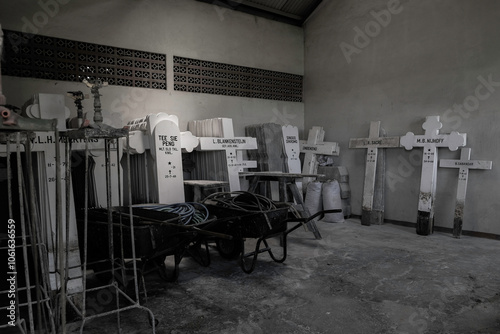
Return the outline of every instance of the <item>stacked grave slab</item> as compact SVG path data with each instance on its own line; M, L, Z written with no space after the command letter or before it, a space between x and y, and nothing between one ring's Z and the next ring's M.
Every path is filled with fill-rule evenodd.
M257 167L254 171L288 172L286 155L283 137L282 126L275 123L265 123L263 124L249 125L245 127L245 132L246 136L256 138L257 142L257 150L249 150L250 159L257 161ZM259 185L259 193L275 200L277 200L279 196L279 192L278 183L269 181Z
M345 218L349 218L351 214L351 192L349 184L349 176L347 168L344 166L318 166L318 174L322 174L326 176L319 178L320 182L325 182L331 180L336 180L339 182L341 195L342 204L342 208Z

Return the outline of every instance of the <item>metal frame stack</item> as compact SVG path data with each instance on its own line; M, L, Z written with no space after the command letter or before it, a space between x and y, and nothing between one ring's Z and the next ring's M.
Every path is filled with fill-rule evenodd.
M0 308L6 310L16 318L10 322L0 328L15 326L23 333L56 333L56 324L53 303L50 293L49 270L46 242L40 220L36 195L35 181L31 151L31 140L35 131L54 131L57 144L59 137L57 129L57 120L28 120L14 115L11 110L1 107L1 113L5 122L0 124L0 142L6 146L8 206L9 227L13 233L7 235L7 246L2 248L2 253L5 249L11 257L7 265L7 273L15 286L15 292L1 291L2 300L8 300L9 306ZM60 190L60 152L56 144L56 187ZM61 201L59 196L56 207L57 215L57 224L61 225ZM15 178L17 185L18 203L14 203L14 195L13 182ZM18 267L17 254L22 251L23 268ZM12 157L14 153L16 157L15 176L12 169ZM16 118L15 124L5 124L12 116ZM15 151L10 147L15 145ZM20 285L24 280L24 286ZM23 275L24 279L20 280Z
M111 146L116 144L116 152L120 155L120 138L126 138L126 147L129 147L129 139L128 130L122 129L114 129L110 127L101 128L86 128L67 132L62 136L66 139L65 152L66 159L68 159L71 151L71 141L76 140L83 140L85 144L85 200L83 217L83 227L84 231L83 242L82 272L86 273L88 265L88 251L87 247L88 233L88 218L89 204L88 199L89 191L88 186L89 174L89 139L104 139L106 167L107 219L109 245L108 254L111 267L111 283L89 289L85 275L83 279L83 293L74 295L68 294L64 286L61 290L61 309L62 313L61 320L64 334L66 320L65 307L67 301L82 320L80 330L82 334L86 321L113 314L117 314L117 326L120 330L120 312L135 308L148 312L153 333L155 333L155 319L152 311L145 307L140 305L136 257L134 239L134 228L132 206L128 202L128 213L119 214L128 217L130 232L130 243L132 258L125 263L124 254L123 224L119 224L120 240L120 245L115 245L113 233L116 233L113 221L113 200L114 192L112 185L112 175L120 180L122 176L119 166L113 166L117 169L116 174L112 173L111 154ZM105 289L113 291L116 301L116 307L112 310L90 315L87 310L87 298L89 293L98 291ZM122 278L127 277L132 270L132 276L128 284L133 283L134 290L133 296L129 296L120 285L114 274L119 273ZM127 148L126 153L127 176L126 184L131 185L130 164L130 154ZM71 176L71 166L66 164L66 185L68 189ZM122 188L119 181L117 195L119 199L119 206L122 207ZM68 278L68 268L66 266L62 277ZM131 189L129 185L126 190L131 199ZM119 247L119 256L116 255L115 247ZM66 197L66 206L69 207L69 197ZM124 307L121 302L129 303Z

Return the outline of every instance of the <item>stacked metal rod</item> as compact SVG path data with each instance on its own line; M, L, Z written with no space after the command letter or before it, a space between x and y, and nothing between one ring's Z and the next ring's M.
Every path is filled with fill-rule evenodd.
M34 172L35 164L32 158L30 141L34 133L29 130L47 131L56 130L56 121L39 120L24 129L17 124L8 125L0 124L0 141L6 154L5 161L7 178L3 182L7 182L7 207L2 208L2 213L7 213L8 220L6 237L2 236L0 240L0 250L7 253L8 262L4 270L8 276L8 285L6 291L2 285L0 309L7 311L9 322L3 327L16 326L24 333L56 333L54 309L54 301L50 296L49 270L47 254L47 238L40 220L40 216ZM56 209L58 222L62 218L59 204ZM56 160L59 164L59 153L57 149ZM61 177L55 180L58 186ZM2 117L6 109L2 107ZM57 168L59 177L61 168ZM58 140L58 131L55 136ZM4 207L6 202L1 202Z
M66 303L71 307L77 316L81 319L80 330L81 334L88 320L110 315L116 315L117 330L121 332L121 312L133 309L138 309L146 312L152 327L152 333L155 333L155 319L153 313L147 308L140 304L137 261L135 246L133 213L131 203L127 207L123 206L123 192L126 191L131 199L130 150L125 148L125 156L126 174L122 178L121 157L122 153L121 139L126 139L125 147L130 148L129 131L125 129L117 129L102 123L98 89L103 86L101 81L97 80L93 83L86 82L95 97L94 104L95 108L94 123L88 127L75 130L68 130L62 135L65 139L65 159L69 161L73 142L84 142L84 186L82 190L84 196L83 217L79 223L80 227L80 242L83 246L81 250L83 254L81 269L83 276L83 293L75 293L68 290L64 283L68 278L70 273L67 266L61 269L62 280L61 295L61 320L62 334L66 333ZM91 176L90 159L90 143L94 140L101 140L104 144L103 164L104 172L106 217L102 223L107 225L107 241L104 245L100 262L104 267L100 273L110 276L111 281L107 284L91 287L85 274L92 264L89 260L88 240L91 236L89 209L89 180ZM110 310L89 310L91 296L103 292L109 293L116 303ZM70 201L69 192L72 169L70 165L66 164L65 174L66 186L66 221L68 221ZM129 213L119 211L118 218L113 214L116 200L119 207L123 207ZM124 289L128 286L134 288L134 293L127 294ZM70 251L66 248L60 251L66 254ZM124 214L129 217L128 222L123 218ZM68 235L68 225L66 224L66 239ZM125 249L125 239L130 243ZM124 229L129 229L130 233L126 235ZM128 180L123 183L123 178ZM64 229L61 224L60 230ZM117 239L115 245L115 235ZM125 183L126 187L121 186Z
M0 179L3 189L7 188L7 193L3 192L0 204L0 214L4 230L0 235L0 250L7 260L1 271L8 277L0 282L0 311L7 313L1 317L8 320L6 324L0 326L2 332L7 328L16 326L21 333L56 333L55 317L53 313L54 308L50 293L49 272L47 254L47 237L42 231L46 231L40 222L40 212L37 199L37 192L35 188L34 166L31 150L31 142L33 131L54 131L55 143L58 143L59 137L56 120L27 120L15 113L13 108L5 106L6 99L2 92L2 82L0 69L0 144L5 153L2 163L5 163L6 179ZM56 172L55 183L58 190L60 185L60 161L59 146L56 145L55 154ZM56 214L56 225L62 222L61 198L57 195ZM3 32L0 25L0 58L2 53ZM7 283L5 290L3 284Z

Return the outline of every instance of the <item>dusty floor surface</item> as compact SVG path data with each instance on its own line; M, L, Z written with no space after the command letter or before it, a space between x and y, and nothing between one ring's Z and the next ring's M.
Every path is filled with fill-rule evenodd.
M266 253L260 254L254 273L246 274L238 267L237 262L222 259L215 249L211 250L212 264L208 267L202 267L189 258L183 259L178 283L165 283L154 272L146 276L148 299L144 305L150 308L159 321L156 332L161 334L202 333L253 334L262 333L451 333L500 333L500 241L469 237L455 239L448 234L436 233L430 236L418 236L414 229L387 224L379 226L362 226L356 218L340 224L318 223L324 239L314 240L311 233L300 229L289 235L288 259L282 264L273 262ZM124 313L121 319L122 333L152 333L144 311L132 310ZM87 322L84 333L117 333L116 317L107 317ZM111 302L105 298L99 298L96 305Z

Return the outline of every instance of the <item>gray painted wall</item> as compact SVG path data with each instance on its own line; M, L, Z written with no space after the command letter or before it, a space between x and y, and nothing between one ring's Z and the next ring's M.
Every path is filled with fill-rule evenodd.
M325 1L302 29L190 0L49 0L41 1L17 0L0 3L0 22L5 29L22 30L57 37L167 54L168 91L111 86L102 90L104 115L112 124L121 125L130 119L162 111L179 116L181 130L185 130L188 120L216 117L233 117L237 135L242 135L245 124L273 121L297 125L301 131L315 125L324 125L327 140L339 142L342 148L338 162L350 168L353 212L360 215L364 164L364 151L347 149L348 138L367 136L369 121L380 120L388 135L402 135L409 131L422 134L421 124L426 115L440 115L443 123L442 132L458 131L467 133L473 159L493 160L493 171L471 171L466 208L464 229L500 234L500 225L496 214L496 192L500 185L500 150L494 138L498 137L500 86L499 60L500 48L498 37L500 2L493 0L474 1L470 0L374 1ZM305 75L305 104L179 92L173 91L172 55L183 56ZM416 222L421 152L396 149L387 151L386 219ZM86 88L76 83L9 77L3 77L3 88L9 103L21 105L35 92L57 93ZM438 190L436 206L436 226L452 227L457 171L440 169L438 173ZM440 158L458 158L459 153L440 149ZM492 87L481 87L483 78L495 82ZM84 101L86 110L92 110L91 101ZM359 32L367 29L369 34L363 39ZM465 104L462 111L452 108ZM58 5L44 9L42 4ZM72 107L72 102L68 99L66 105ZM383 16L390 9L393 13Z
M500 187L500 146L497 139L500 135L500 40L497 35L500 28L500 1L446 0L397 1L379 0L367 1L340 0L326 1L305 24L305 130L315 125L323 125L326 131L326 140L339 142L341 147L340 163L349 168L352 193L353 214L361 214L361 205L365 151L348 149L349 137L367 137L370 121L380 120L389 136L403 135L409 131L423 135L422 123L427 115L439 115L443 124L441 134L456 131L467 133L467 146L472 148L472 159L493 160L493 171L470 171L463 229L468 230L500 234L498 194ZM402 148L387 150L386 219L416 222L421 160L421 149L406 151ZM439 169L435 213L436 226L452 227L458 170ZM460 154L443 148L439 150L439 158L458 159ZM483 80L492 81L490 85L483 84Z
M40 0L18 0L0 2L0 22L3 28L74 40L167 54L168 91L112 86L101 89L104 116L112 125L119 126L131 119L145 116L150 113L165 112L179 116L181 131L186 130L188 120L218 117L231 117L235 126L235 135L244 135L244 125L265 122L291 123L303 129L303 103L287 102L180 92L173 90L173 55L298 74L303 74L303 29L191 0ZM3 77L3 90L10 104L21 105L34 93L64 93L69 90L81 90L86 92L83 84L11 77ZM92 111L92 100L85 100L84 104L85 111ZM74 110L72 101L67 97L66 105Z

